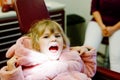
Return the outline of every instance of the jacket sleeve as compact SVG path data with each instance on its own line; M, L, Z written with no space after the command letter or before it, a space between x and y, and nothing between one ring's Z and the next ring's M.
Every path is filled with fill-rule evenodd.
M6 53L6 57L9 58L11 58L15 53L15 49L16 51L17 45L15 44L20 44L24 45L25 49L26 48L32 49L32 45L30 44L32 44L30 38L26 36L23 36L19 38L14 45L11 46Z
M23 72L21 66L20 66L17 68L11 71L8 71L6 70L7 66L3 66L5 67L1 68L0 73L0 80L24 80Z
M81 70L84 66L84 64L80 56L79 57L79 53L76 51L69 50L71 51L65 52L63 53L60 59L61 61L67 64L68 64L68 69L71 71L77 71L81 72Z
M81 55L81 59L83 60L84 66L82 71L86 74L89 76L87 77L93 77L95 75L96 71L96 67L97 63L96 58L96 50L95 49L91 49L91 50L86 52Z

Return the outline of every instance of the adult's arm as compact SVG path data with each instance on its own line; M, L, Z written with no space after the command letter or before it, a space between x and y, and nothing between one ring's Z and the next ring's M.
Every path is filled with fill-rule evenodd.
M120 29L120 20L119 22L115 24L113 28L114 28L115 31L119 29Z
M100 8L99 3L100 5L99 0L92 0L91 5L91 14L96 22L97 22L102 31L104 37L108 32L106 30L106 25L103 23L100 11L99 10L99 6Z
M103 22L102 19L101 15L99 11L95 11L93 12L92 13L92 14L94 18L102 30L106 28L106 27Z

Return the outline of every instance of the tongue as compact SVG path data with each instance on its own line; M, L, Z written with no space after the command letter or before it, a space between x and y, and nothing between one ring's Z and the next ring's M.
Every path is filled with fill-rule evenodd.
M56 50L49 50L53 53L56 53L58 51Z

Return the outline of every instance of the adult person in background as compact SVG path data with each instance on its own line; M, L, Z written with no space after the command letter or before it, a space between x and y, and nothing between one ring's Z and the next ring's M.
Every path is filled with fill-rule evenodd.
M85 40L84 45L88 45L93 47L97 49L95 50L98 50L100 44L103 38L104 37L108 37L109 41L109 51L110 65L110 69L117 72L120 72L120 61L119 63L120 59L120 0L92 0L91 5L91 14L93 17L93 18L88 24L88 25L85 36Z

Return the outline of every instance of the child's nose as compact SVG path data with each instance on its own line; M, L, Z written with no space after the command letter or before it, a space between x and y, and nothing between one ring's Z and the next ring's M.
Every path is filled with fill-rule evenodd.
M52 36L51 39L52 42L55 42L56 41L56 37L54 36Z

